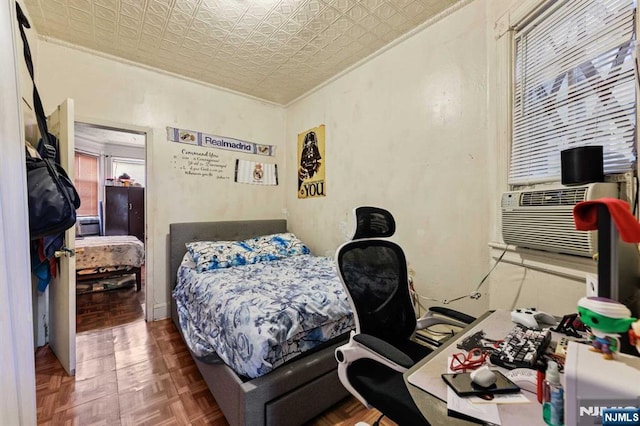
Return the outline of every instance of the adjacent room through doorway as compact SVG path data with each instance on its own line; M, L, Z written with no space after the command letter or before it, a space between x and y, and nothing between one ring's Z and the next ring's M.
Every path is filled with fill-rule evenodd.
M126 324L145 317L145 200L146 178L145 153L146 133L75 122L75 183L81 199L76 231L76 333Z

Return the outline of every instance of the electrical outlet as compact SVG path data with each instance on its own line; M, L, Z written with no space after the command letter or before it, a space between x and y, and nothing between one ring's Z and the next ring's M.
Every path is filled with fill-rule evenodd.
M591 274L586 274L586 297L597 297L598 279L597 275Z

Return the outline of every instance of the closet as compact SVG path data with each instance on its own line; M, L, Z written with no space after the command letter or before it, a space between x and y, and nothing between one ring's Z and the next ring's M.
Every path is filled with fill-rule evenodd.
M105 186L105 198L104 221L105 235L131 235L135 236L144 243L144 188L132 186Z

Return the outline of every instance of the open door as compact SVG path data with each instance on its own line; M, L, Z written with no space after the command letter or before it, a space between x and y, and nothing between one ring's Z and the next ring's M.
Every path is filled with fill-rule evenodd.
M59 260L59 269L56 277L49 286L49 316L50 320L49 329L49 342L50 346L65 370L70 375L75 375L76 363L76 278L75 253L75 225L65 232L65 240L64 249L55 253ZM49 131L59 139L60 162L72 181L75 175L74 164L74 105L72 99L66 99L48 118Z

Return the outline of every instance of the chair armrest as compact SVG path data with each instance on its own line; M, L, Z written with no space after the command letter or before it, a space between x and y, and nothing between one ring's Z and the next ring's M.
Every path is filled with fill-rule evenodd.
M395 363L408 369L414 365L413 360L406 354L385 341L371 335L365 334L356 334L353 338L353 340Z
M436 306L431 306L429 310L439 314L453 318L457 320L466 324L470 324L477 319L471 316L470 316L458 311L448 308Z
M401 374L405 373L414 363L407 355L390 344L372 335L360 334L356 334L354 329L350 333L349 341L345 344L336 348L335 353L335 357L338 364L337 369L338 378L347 391L354 396L368 408L374 408L359 391L354 388L349 377L348 370L351 365L359 360L367 359L379 364Z
M416 326L416 330L425 329L437 324L451 325L462 328L475 321L475 318L451 309L442 307L431 307L427 313L421 317L417 319Z

